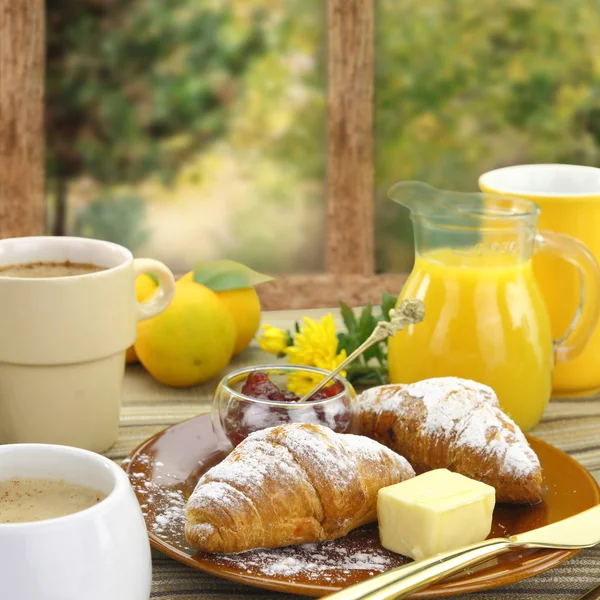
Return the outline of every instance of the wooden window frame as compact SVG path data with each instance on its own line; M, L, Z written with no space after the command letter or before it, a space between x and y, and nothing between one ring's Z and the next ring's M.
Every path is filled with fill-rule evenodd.
M327 104L328 131L326 272L318 274L297 274L280 276L258 288L264 309L298 309L333 306L341 299L354 306L378 302L383 291L399 292L407 274L376 274L374 255L375 226L373 113L374 109L374 34L375 0L327 0L328 99ZM43 123L45 39L44 0L0 0L0 237L44 235L44 134Z

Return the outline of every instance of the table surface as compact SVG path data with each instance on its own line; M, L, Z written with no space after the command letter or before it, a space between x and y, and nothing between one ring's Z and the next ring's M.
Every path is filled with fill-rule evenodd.
M129 365L126 372L120 432L117 442L106 454L119 463L138 444L165 427L210 410L210 404L218 379L193 388L177 389L159 384L148 375L140 365ZM570 399L552 399L541 422L531 433L569 453L590 471L600 483L600 397ZM454 597L458 600L477 600L483 598L497 600L511 599L515 600L536 599L574 600L600 581L600 547L583 551L573 559L554 569L526 581L484 592ZM152 597L167 600L259 599L270 600L301 597L261 590L219 579L191 569L153 550L153 578ZM233 360L228 371L243 365L273 363L275 358L252 346ZM278 311L263 314L263 322L290 329L299 316L298 312ZM318 317L331 311L339 324L338 311L311 310L301 314Z

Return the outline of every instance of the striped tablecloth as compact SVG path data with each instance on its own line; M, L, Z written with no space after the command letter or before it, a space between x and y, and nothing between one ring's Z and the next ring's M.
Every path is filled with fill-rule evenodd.
M127 368L119 439L106 455L118 462L142 441L167 426L208 411L217 382L215 381L190 389L173 389L157 383L138 364ZM553 399L547 409L542 423L530 433L570 453L600 481L600 397L580 399ZM259 599L266 600L298 597L258 589L234 583L200 573L153 550L153 580L152 597L168 600L206 600L230 598ZM535 598L576 599L585 591L600 581L600 547L582 552L573 559L554 569L528 580L509 586L456 598L460 600L480 598L522 600ZM249 348L228 367L233 369L243 365L273 362L272 358L256 348ZM283 312L265 313L263 320L274 325L290 327L299 314ZM318 316L325 311L303 311Z

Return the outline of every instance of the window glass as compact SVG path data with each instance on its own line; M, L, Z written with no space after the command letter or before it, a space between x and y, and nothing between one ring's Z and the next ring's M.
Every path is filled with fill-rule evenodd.
M376 159L377 268L382 271L409 271L413 260L412 229L406 210L386 199L386 190L397 180L420 180L442 189L477 191L477 176L488 170L512 164L558 162L600 166L600 12L596 3L559 0L454 0L378 0L376 20L376 78L375 137Z
M81 235L111 240L128 246L134 253L164 260L174 271L187 271L196 261L228 257L271 272L321 271L324 263L325 107L325 6L321 0L176 0L130 0L126 2L77 2L57 0L48 4L47 125L48 180L47 203L48 233Z

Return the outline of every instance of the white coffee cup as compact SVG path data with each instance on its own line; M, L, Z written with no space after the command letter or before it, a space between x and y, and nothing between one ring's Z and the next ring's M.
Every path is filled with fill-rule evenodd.
M16 444L0 447L0 481L15 478L37 478L63 480L96 489L108 495L97 504L84 510L54 519L21 523L0 523L0 597L12 600L148 600L151 587L151 557L147 533L141 509L124 471L110 460L92 452L70 447L41 444Z
M106 269L73 276L33 278L0 275L0 443L16 443L31 442L61 444L102 452L114 443L118 430L126 350L136 339L137 321L157 315L168 306L174 292L174 276L164 264L151 259L135 259L126 248L109 242L84 238L48 236L0 239L0 267L37 262L61 262L92 263ZM152 299L144 303L136 302L135 279L142 272L152 272L158 279L160 287Z

